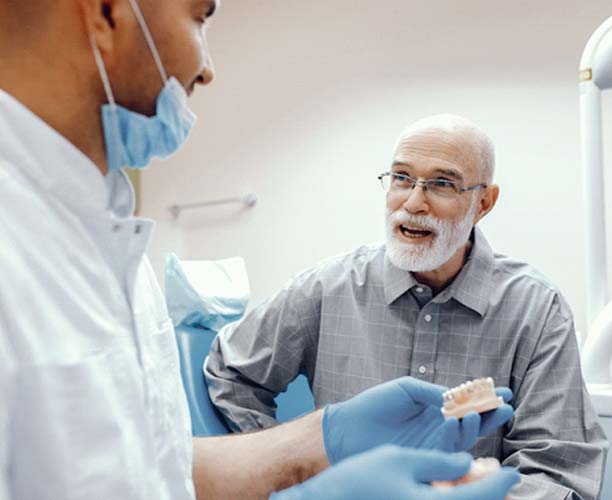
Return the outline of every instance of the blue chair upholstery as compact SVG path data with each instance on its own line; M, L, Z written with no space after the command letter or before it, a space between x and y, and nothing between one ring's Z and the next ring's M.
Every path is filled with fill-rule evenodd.
M277 405L276 418L279 422L286 422L294 419L299 416L307 413L313 411L315 406L313 396L309 386L307 378L303 375L299 375L296 379L289 384L286 391L276 396L275 401Z
M189 405L192 422L192 431L194 436L207 436L225 434L229 432L228 428L225 424L223 418L212 403L208 395L206 380L203 374L203 364L217 332L205 329L180 326L175 328L181 367L181 374ZM277 410L276 417L279 422L285 422L314 409L314 400L305 376L301 375L289 385L286 391L276 397Z
M208 389L203 372L203 363L209 351L216 332L209 330L180 326L176 328L176 333L183 383L187 397L192 423L192 432L194 436L208 436L224 434L229 432L223 418L212 403L208 396Z

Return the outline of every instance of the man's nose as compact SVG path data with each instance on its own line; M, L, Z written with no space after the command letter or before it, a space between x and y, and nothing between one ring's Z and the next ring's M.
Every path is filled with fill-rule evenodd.
M405 199L402 206L407 212L414 214L420 214L429 212L429 201L425 192L425 186L419 183L414 185L414 187L405 193Z
M197 80L199 84L203 85L207 85L211 83L214 78L214 74L215 72L213 63L211 57L207 55L206 60L204 67L198 76Z

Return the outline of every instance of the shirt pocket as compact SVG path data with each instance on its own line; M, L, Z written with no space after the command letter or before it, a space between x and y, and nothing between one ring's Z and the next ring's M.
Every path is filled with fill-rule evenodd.
M142 472L148 468L142 461L146 460L147 450L142 450L142 441L139 437L144 421L142 410L142 388L134 355L127 350L115 348L83 360L65 364L46 365L24 368L18 377L17 386L18 400L14 423L13 480L16 498L63 499L135 499L146 498L147 487Z

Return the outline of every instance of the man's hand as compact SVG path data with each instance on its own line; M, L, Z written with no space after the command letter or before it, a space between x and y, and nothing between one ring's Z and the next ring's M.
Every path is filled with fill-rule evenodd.
M466 474L473 458L467 453L447 454L441 452L412 450L389 445L350 458L327 470L302 484L271 496L271 500L303 500L315 498L325 500L349 499L354 500L369 500L375 498L391 500L502 500L520 477L516 471L504 468L482 480L473 483L450 488L433 488L428 484L432 481L456 480Z
M512 407L506 404L495 410L481 415L472 411L460 420L453 418L445 419L441 412L443 401L442 395L446 388L409 377L403 377L376 386L344 402L330 405L325 408L322 426L325 447L329 460L332 465L346 458L384 444L394 444L406 447L422 449L434 449L451 452L468 450L474 446L477 438L490 432L510 419L514 413ZM512 392L506 388L500 388L495 392L507 402L512 398Z

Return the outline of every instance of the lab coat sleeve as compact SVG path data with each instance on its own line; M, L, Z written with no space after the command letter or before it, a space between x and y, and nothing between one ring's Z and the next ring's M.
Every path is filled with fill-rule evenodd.
M10 354L9 347L6 342L7 336L7 332L0 320L0 500L10 500L11 496L11 490L9 470L10 470L12 441L10 429L13 409L15 363Z
M509 424L503 442L504 465L518 467L521 474L521 482L510 494L511 500L560 500L571 499L592 500L597 499L603 475L608 446L604 433L598 423L582 378L579 355L571 311L560 295L555 295L539 338L524 376L513 386L515 416Z
M223 415L232 431L244 431L262 428L275 424L275 396L286 389L287 385L300 374L306 375L311 386L313 381L321 311L321 285L315 271L307 271L294 279L283 289L273 297L257 307L238 323L230 324L220 331L212 346L204 369L211 399Z

